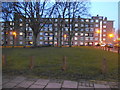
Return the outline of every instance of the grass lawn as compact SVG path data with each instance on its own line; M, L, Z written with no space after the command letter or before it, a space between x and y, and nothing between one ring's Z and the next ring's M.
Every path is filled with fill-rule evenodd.
M46 47L43 48L3 48L2 51L3 49L2 53L7 56L7 62L6 66L3 66L3 74L16 75L22 75L35 77L46 78L53 78L62 79L77 80L81 79L108 80L113 81L119 79L117 78L118 74L118 54L116 53L105 51L91 47L71 47L73 48L66 47L62 48ZM103 57L105 57L107 61L108 71L105 75L101 74L101 69ZM61 67L63 56L66 56L67 58L67 70L62 72ZM30 56L34 56L34 60L35 66L32 70L29 69L30 57Z

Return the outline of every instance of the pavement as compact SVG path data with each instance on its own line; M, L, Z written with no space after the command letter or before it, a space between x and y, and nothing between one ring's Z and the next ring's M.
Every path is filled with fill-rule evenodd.
M51 79L43 79L35 78L31 78L20 76L12 77L14 76L3 76L2 85L2 90L38 90L36 89L41 90L48 90L46 89L50 90L48 89L53 90L105 90L103 89L108 90L119 90L118 87L118 82L114 82L98 81L93 81L95 80L89 81L84 80L76 81L65 80Z

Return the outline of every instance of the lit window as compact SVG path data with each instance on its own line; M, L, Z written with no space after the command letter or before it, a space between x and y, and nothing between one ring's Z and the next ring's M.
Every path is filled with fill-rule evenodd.
M40 35L43 35L42 31L41 33L40 31Z
M45 32L45 36L48 36L48 34L49 33Z
M12 35L12 32L10 32L10 35Z
M75 27L78 27L78 24L75 24Z
M103 36L106 36L106 34L103 34Z
M78 40L78 38L76 37L73 38L76 40Z
M40 40L43 40L43 37L40 37Z
M96 20L96 22L99 22L99 20Z
M92 45L94 43L90 42L89 44Z
M54 42L55 45L57 45L57 42Z
M85 27L88 27L88 24L86 24Z
M95 42L95 45L99 44L97 43L99 42Z
M75 45L77 45L77 42L75 42Z
M22 31L21 33L20 31L20 35L23 35Z
M55 35L57 35L57 32L55 32Z
M21 41L18 43L23 44L23 42Z
M11 27L10 30L13 30Z
M103 38L103 42L104 41L107 39Z
M68 28L66 26L65 31L68 31Z
M84 43L82 42L80 42L80 45L84 45Z
M85 34L85 36L88 36L88 34Z
M68 19L65 19L66 22L68 22Z
M10 25L13 25L12 21L11 23L10 21Z
M29 27L29 31L32 31L32 28Z
M103 27L104 28L106 28L105 24Z
M57 20L59 19L55 19L55 22L59 21Z
M26 26L27 28L29 24L26 24Z
M52 31L52 28L49 28L50 31Z
M49 40L52 40L53 38L54 37L49 37Z
M19 25L22 26L22 23Z
M89 22L89 19L86 19L86 22Z
M82 36L85 34L81 33L79 34Z
M40 42L41 46L43 43L41 40Z
M49 42L49 43L51 46L53 42Z
M79 33L75 33L76 37L78 34Z
M48 44L48 42L45 42L45 44Z

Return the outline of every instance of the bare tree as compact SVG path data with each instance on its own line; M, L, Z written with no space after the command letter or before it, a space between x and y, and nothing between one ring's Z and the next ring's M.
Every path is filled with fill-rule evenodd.
M13 21L13 13L12 2L7 2L9 3L3 2L2 3L2 18L4 21L4 31L3 29L4 35L4 46L6 46L7 42L7 34L9 33L7 33L9 29L10 26L12 29L13 26L9 24L9 21Z
M35 48L37 45L37 37L39 33L47 21L43 21L42 17L43 18L49 17L50 13L49 11L51 10L51 7L49 7L49 2L47 2L47 0L42 1L44 2L32 2L34 1L28 2L15 2L13 3L14 9L14 11L22 17L26 19L28 22L29 20L29 28L30 26L33 32L33 37L34 35L33 40L33 44Z

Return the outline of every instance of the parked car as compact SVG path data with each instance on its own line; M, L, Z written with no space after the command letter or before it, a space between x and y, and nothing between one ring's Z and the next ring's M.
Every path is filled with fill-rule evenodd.
M105 47L112 48L114 47L113 44L106 44Z

